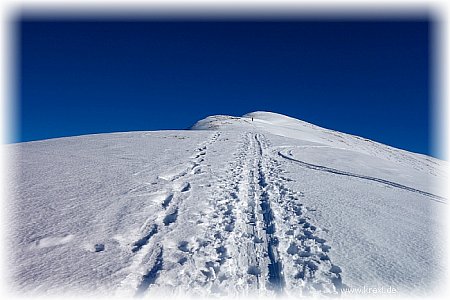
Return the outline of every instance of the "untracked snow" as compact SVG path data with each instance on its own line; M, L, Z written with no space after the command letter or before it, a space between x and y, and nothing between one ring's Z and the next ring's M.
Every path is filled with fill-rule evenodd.
M256 297L349 296L349 291L360 288L395 288L398 295L431 295L440 287L446 270L445 229L442 211L447 209L447 201L442 188L447 179L447 163L433 158L397 149L367 139L322 128L296 119L273 113L255 112L240 117L212 116L198 122L189 130L117 133L80 136L17 144L6 146L12 160L9 186L7 245L9 266L9 287L12 292L24 295L74 295L144 297L167 296L218 297Z

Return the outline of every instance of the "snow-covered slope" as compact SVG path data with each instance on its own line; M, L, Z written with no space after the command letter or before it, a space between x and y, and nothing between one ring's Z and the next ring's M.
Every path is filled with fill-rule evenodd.
M147 296L258 296L347 295L350 289L364 288L395 289L398 294L432 294L442 281L445 271L444 223L442 211L448 206L442 187L447 178L446 163L433 158L397 149L362 138L326 129L275 113L255 112L242 117L212 116L198 122L189 130L99 134L10 145L8 149L14 161L11 167L10 197L7 207L9 220L8 241L11 291L29 295L48 294Z

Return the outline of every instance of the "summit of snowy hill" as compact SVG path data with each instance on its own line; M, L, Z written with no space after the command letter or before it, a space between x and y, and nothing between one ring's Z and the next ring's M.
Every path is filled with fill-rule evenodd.
M146 131L89 135L16 144L6 146L11 158L7 209L8 286L16 293L27 296L44 295L171 297L282 297L359 295L364 288L396 292L382 296L429 296L440 290L446 272L445 225L446 196L443 187L448 179L447 165L444 161L398 149L360 137L324 128L283 115L266 112L253 112L240 117L217 115L200 120L190 130Z
M277 113L260 111L248 113L240 117L231 116L225 115L213 115L199 121L191 127L191 129L198 130L208 130L220 128L226 129L241 128L246 128L246 126L256 126L266 124L266 125L291 126L301 126L314 127L314 125L288 116Z
M271 124L278 125L292 125L315 126L311 124L301 120L281 114L272 112L258 111L257 111L255 112L248 113L242 116L242 117L247 118L253 118L261 121L265 121Z

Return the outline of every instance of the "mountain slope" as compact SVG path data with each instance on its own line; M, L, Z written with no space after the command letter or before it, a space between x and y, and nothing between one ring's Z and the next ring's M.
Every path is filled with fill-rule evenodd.
M345 293L347 288L395 288L399 294L428 294L438 287L445 270L442 242L445 236L442 212L447 206L441 187L447 176L445 163L429 157L397 149L354 136L337 132L274 113L256 112L241 117L211 116L194 124L193 130L119 133L82 136L11 145L8 150L15 159L11 172L11 197L7 209L9 218L8 243L10 251L12 290L31 295L38 293L53 294L65 293L134 296L177 295L206 296L273 295L290 296Z

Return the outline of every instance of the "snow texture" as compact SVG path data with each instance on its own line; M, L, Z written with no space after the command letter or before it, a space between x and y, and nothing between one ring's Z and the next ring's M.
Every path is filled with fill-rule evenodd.
M190 130L116 133L63 138L9 145L8 150L13 161L9 186L12 197L7 203L8 223L9 286L12 291L24 295L65 295L147 297L258 297L345 296L343 289L367 287L379 288L393 286L400 295L429 295L440 286L445 269L445 253L442 242L445 236L442 212L448 204L442 188L447 179L446 163L430 157L401 150L359 137L330 130L275 113L255 112L242 117L212 116L198 122Z

